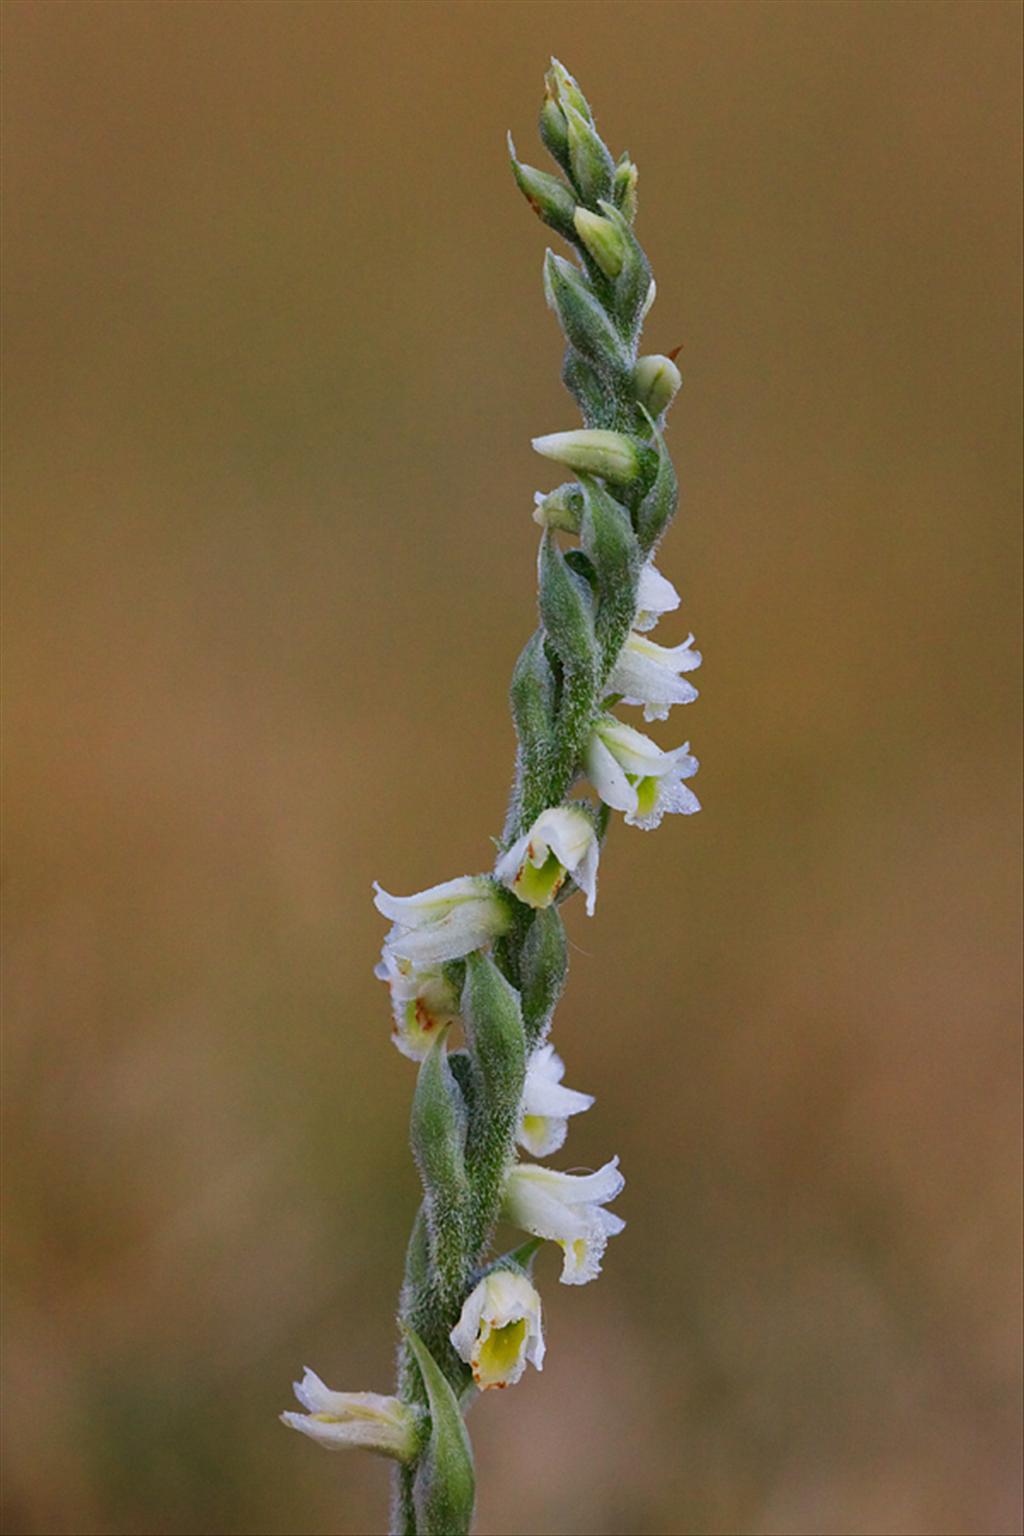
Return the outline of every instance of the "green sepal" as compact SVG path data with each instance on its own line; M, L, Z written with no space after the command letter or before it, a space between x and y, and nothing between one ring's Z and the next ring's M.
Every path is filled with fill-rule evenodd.
M661 433L648 412L643 410L654 438L657 456L655 473L652 484L638 507L636 515L636 530L643 556L648 556L660 540L675 513L678 501L678 481Z
M599 600L596 618L596 632L602 653L605 674L614 663L629 632L635 615L637 582L641 563L640 547L627 513L598 480L581 474L585 506L581 529L581 543L597 573Z
M412 1106L411 1142L424 1187L426 1213L435 1283L444 1295L457 1293L465 1278L466 1230L471 1192L464 1158L468 1118L464 1100L447 1061L446 1028L438 1035L421 1064Z
M423 1380L430 1417L429 1437L416 1469L413 1490L417 1536L468 1536L472 1523L475 1501L475 1470L472 1450L467 1431L453 1390L431 1353L415 1331L408 1328L407 1338Z
M547 636L568 673L593 677L598 653L594 631L593 604L589 586L571 571L551 532L546 532L542 540L539 567L539 609Z
M522 1014L527 1046L530 1051L536 1048L546 1036L556 1007L564 989L568 972L568 951L564 927L558 910L554 906L536 911L522 947L520 962Z
M589 285L585 276L574 264L548 250L545 255L544 284L547 300L555 312L567 341L593 369L603 376L620 379L630 368L630 356L619 333Z
M562 107L567 123L569 157L572 179L582 201L594 209L600 199L609 197L612 190L615 166L611 155L592 123L574 106L563 98Z
M512 136L508 134L508 147L513 171L517 184L538 217L546 224L575 245L578 240L574 219L577 203L573 192L559 178L517 160Z

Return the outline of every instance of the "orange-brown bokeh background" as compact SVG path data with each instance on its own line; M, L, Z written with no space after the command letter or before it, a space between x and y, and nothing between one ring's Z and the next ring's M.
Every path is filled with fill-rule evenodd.
M552 51L580 76L615 151L628 146L641 167L641 231L659 279L647 347L683 346L684 387L670 427L684 503L662 557L705 654L701 701L661 737L692 736L704 813L649 836L613 829L594 921L572 912L573 973L555 1032L573 1084L598 1094L559 1166L623 1159L627 1226L596 1285L566 1290L541 1259L550 1355L544 1373L474 1409L482 1533L998 1533L1019 1531L1018 984L1019 6L1006 4L18 3L6 6L7 1004L6 1528L7 1533L366 1533L384 1528L385 1469L366 1457L328 1458L275 1422L304 1361L338 1387L389 1388L396 1286L418 1187L405 1136L413 1069L390 1048L370 879L402 893L487 864L503 808L513 744L504 687L534 606L532 491L558 480L529 450L530 435L575 424L539 279L544 238L507 171L505 127L532 161L542 72Z

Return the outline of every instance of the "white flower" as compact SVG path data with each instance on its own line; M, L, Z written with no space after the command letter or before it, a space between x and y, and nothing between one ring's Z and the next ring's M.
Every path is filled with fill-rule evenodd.
M666 752L644 734L608 715L602 715L597 721L586 751L587 774L602 800L613 809L625 812L626 823L646 830L657 827L665 813L692 814L700 809L699 801L683 781L697 773L698 762L688 751L688 743L681 748Z
M507 929L510 918L501 896L487 876L466 876L449 881L408 897L394 897L375 884L375 906L395 924L385 940L385 951L422 967L460 958L488 943Z
M699 667L701 660L700 653L692 650L693 638L692 633L683 644L670 648L663 647L634 631L630 633L610 675L607 686L608 692L620 695L627 704L643 705L645 721L665 720L672 705L692 702L697 696L697 690L679 675Z
M295 1395L307 1412L286 1411L280 1415L282 1422L310 1437L327 1449L356 1448L366 1449L403 1461L411 1460L417 1452L417 1417L415 1412L397 1398L370 1393L347 1393L332 1391L307 1366L302 1381L293 1384Z
M562 1284L585 1284L597 1276L608 1238L621 1232L626 1224L621 1218L602 1207L617 1196L625 1184L619 1171L617 1157L596 1172L585 1176L557 1172L532 1163L514 1166L506 1183L502 1213L509 1221L534 1235L557 1242L563 1250Z
M536 1157L548 1156L564 1144L567 1134L569 1117L589 1109L594 1102L593 1096L563 1087L561 1081L565 1071L564 1064L549 1042L533 1052L528 1063L517 1137L519 1144Z
M521 901L534 908L548 907L553 901L570 873L585 894L587 915L594 915L599 848L594 826L584 811L573 806L560 806L543 811L529 828L498 861L495 868L495 876L509 887Z
M545 1349L542 1330L540 1295L526 1277L513 1271L496 1269L484 1277L466 1300L459 1320L449 1337L458 1355L471 1366L476 1385L482 1390L505 1387L517 1383L529 1362L541 1371Z
M657 570L651 559L645 563L640 572L637 591L637 611L633 626L635 631L646 632L653 628L664 613L676 610L680 604L680 597L673 584Z
M395 1046L410 1059L421 1060L427 1053L439 1029L459 1019L459 996L445 975L443 965L418 966L386 947L373 974L389 984L395 1028L391 1037Z

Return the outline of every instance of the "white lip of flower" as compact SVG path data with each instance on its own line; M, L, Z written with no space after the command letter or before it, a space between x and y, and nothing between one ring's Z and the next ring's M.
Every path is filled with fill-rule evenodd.
M533 1052L528 1063L517 1137L518 1143L535 1157L544 1157L558 1150L566 1140L569 1117L589 1109L595 1101L593 1096L563 1087L561 1081L565 1071L564 1064L549 1042Z
M689 742L677 750L665 752L642 733L608 715L602 715L597 721L586 751L587 773L603 802L613 809L624 812L626 823L646 830L656 828L666 813L692 814L700 809L699 800L683 781L697 773L699 763L689 752Z
M646 632L653 629L662 615L675 610L680 606L680 596L672 583L657 570L653 562L649 560L642 568L639 577L637 592L637 611L633 626L635 631Z
M542 1328L540 1296L527 1277L512 1271L498 1269L485 1276L466 1300L458 1322L449 1337L458 1355L471 1366L475 1383L482 1390L512 1386L520 1379L528 1362L541 1371L545 1350Z
M570 873L585 895L587 915L594 915L599 847L594 826L584 811L571 806L560 806L545 810L497 862L494 874L522 901L535 909L550 906Z
M625 1181L618 1170L618 1157L594 1173L582 1176L559 1172L533 1164L519 1164L511 1170L505 1188L503 1214L509 1221L536 1236L559 1243L563 1250L562 1284L584 1284L597 1277L608 1238L621 1232L626 1224L620 1217L602 1208L620 1193Z
M608 680L607 691L620 695L625 703L643 706L645 721L665 720L672 705L692 702L697 696L697 690L679 674L693 670L701 664L701 654L691 648L694 638L692 634L680 645L670 648L663 647L634 631L628 637Z
M459 1019L459 998L446 977L441 965L416 966L409 960L385 947L380 960L374 971L375 976L389 985L395 1027L391 1039L400 1052L412 1060L422 1060L428 1052L439 1029Z
M375 884L375 904L378 910L394 924L385 941L385 950L418 966L433 965L460 958L490 942L509 927L509 915L492 881L486 876L464 876L438 885L408 897L394 897Z
M397 1398L371 1393L347 1393L331 1391L316 1374L306 1367L302 1381L293 1384L294 1395L308 1412L285 1411L280 1416L282 1422L306 1435L328 1449L361 1448L404 1461L413 1459L417 1448L417 1414Z

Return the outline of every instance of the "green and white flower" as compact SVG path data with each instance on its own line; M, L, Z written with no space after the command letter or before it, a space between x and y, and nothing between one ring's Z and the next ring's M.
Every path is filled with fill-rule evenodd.
M521 1112L517 1133L517 1142L535 1157L544 1157L559 1149L566 1140L569 1117L587 1110L595 1103L593 1096L563 1087L564 1063L549 1042L534 1051L528 1062Z
M461 1358L471 1367L475 1383L482 1390L505 1387L519 1382L528 1362L541 1371L545 1352L540 1296L526 1276L511 1270L498 1268L492 1271L481 1280L464 1303L459 1321L451 1332L451 1343Z
M594 1173L582 1176L559 1172L531 1163L513 1167L506 1182L502 1215L511 1222L534 1235L558 1243L563 1252L562 1284L584 1284L597 1277L608 1238L623 1231L626 1222L603 1207L620 1193L625 1182L618 1170L617 1157Z
M656 828L666 813L692 814L701 808L697 797L684 782L697 772L699 764L689 752L689 743L676 750L664 751L649 737L605 713L598 718L587 748L586 763L588 775L603 802L613 809L624 812L626 824L646 830Z
M651 630L665 613L679 609L680 597L673 584L658 571L650 559L643 566L640 572L637 591L637 612L633 624L634 631L645 632Z
M634 630L628 637L608 679L607 690L609 694L617 694L628 704L643 706L645 721L665 720L672 705L690 703L698 696L697 691L681 674L694 670L701 664L701 654L692 649L694 638L692 634L680 645L669 648L663 647Z
M378 910L394 924L385 941L385 952L423 967L461 958L497 938L510 927L510 915L501 894L489 876L467 876L454 879L408 897L394 897L375 884L375 904Z
M399 1461L411 1461L418 1451L417 1412L395 1397L369 1393L346 1393L330 1390L317 1375L307 1367L302 1380L293 1384L294 1394L307 1412L284 1411L280 1416L281 1421L331 1450L350 1448L366 1449Z
M440 964L419 966L385 946L374 975L389 984L394 1022L392 1040L398 1050L411 1059L420 1060L424 1058L440 1028L456 1021L459 1016L459 997Z
M581 808L563 805L543 811L528 830L499 859L495 868L496 878L511 889L522 902L534 908L550 907L570 873L585 895L587 915L594 915L599 847L593 823Z

